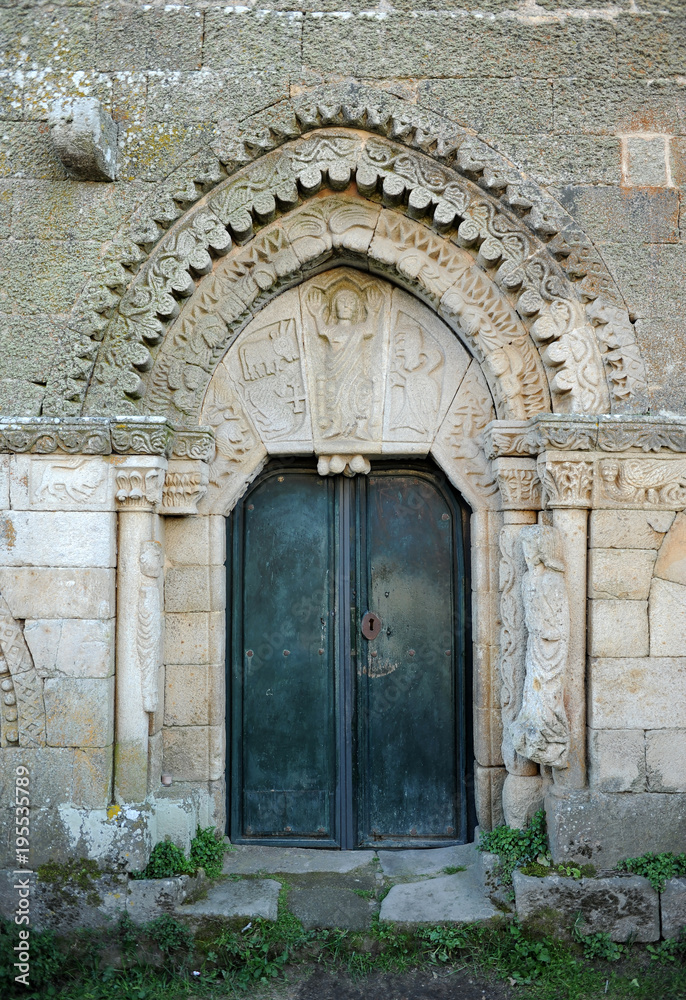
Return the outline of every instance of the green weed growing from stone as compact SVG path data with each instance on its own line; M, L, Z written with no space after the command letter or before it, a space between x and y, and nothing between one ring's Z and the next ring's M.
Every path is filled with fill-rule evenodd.
M547 840L545 814L544 810L539 810L532 818L526 829L515 829L503 824L490 832L482 833L477 850L496 854L499 859L499 877L504 885L511 885L513 870L528 863L534 862L540 857L547 858L548 845Z
M133 879L148 879L167 878L185 874L194 875L202 867L209 878L218 877L222 872L224 854L232 849L212 826L202 829L198 827L196 835L191 842L189 859L182 850L168 839L155 845L144 870L132 872Z
M617 868L647 878L656 891L662 892L668 879L686 876L686 853L675 855L671 852L663 852L661 853L648 853L635 858L628 858L618 863Z

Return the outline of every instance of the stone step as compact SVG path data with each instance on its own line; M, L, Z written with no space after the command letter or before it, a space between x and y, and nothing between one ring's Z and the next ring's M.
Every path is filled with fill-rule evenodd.
M274 921L278 915L278 901L281 885L278 881L271 879L246 879L236 880L226 879L209 886L205 897L194 902L178 906L175 911L178 916L192 919L212 918L254 918L261 917Z
M225 857L223 870L225 874L290 873L318 872L345 873L370 865L375 859L375 851L342 851L313 848L295 848L260 846L235 846Z
M404 925L433 924L446 922L457 923L468 923L502 917L502 912L491 903L486 894L479 867L473 866L466 871L451 875L440 876L394 886L382 902L380 913L381 920Z

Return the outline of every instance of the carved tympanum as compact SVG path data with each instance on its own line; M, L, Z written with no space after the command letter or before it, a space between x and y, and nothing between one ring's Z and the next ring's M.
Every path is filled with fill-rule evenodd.
M526 626L528 634L526 650L526 671L520 711L512 727L512 745L521 755L539 763L558 768L566 768L569 743L569 727L564 705L565 676L569 651L570 631L570 615L559 534L555 528L537 525L524 527L520 534L527 571L522 578L522 593Z

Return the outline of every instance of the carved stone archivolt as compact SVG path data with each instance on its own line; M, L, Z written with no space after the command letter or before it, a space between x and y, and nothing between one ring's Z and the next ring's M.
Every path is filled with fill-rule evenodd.
M354 269L341 267L314 277L270 303L236 339L218 367L207 393L199 419L216 431L216 454L209 471L209 493L199 510L227 510L269 455L316 454L322 474L369 472L369 457L432 454L475 508L499 507L498 487L483 449L482 431L495 416L493 400L481 370L446 324L427 308L401 289Z
M491 151L471 138L447 156L410 151L401 142L342 127L318 129L316 118L297 127L315 132L285 142L227 179L221 165L203 175L205 188L217 186L183 216L173 203L193 201L193 181L172 194L132 237L124 254L125 266L114 262L99 291L90 290L85 321L94 323L93 339L102 340L88 389L84 412L157 412L165 395L178 401L165 412L183 413L197 406L214 366L231 342L266 300L332 258L344 258L389 277L442 310L448 323L459 328L484 367L500 416L525 417L550 407L558 411L597 412L625 408L643 391L644 378L630 323L612 281L590 244L556 205L522 179ZM187 298L205 313L181 329L179 311L189 319ZM164 236L159 229L168 220L178 220ZM416 146L416 128L405 132ZM138 272L129 283L126 268Z

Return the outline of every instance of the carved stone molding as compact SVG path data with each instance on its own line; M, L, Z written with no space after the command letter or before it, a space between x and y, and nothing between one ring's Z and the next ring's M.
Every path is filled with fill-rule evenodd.
M214 439L211 429L206 427L175 427L164 417L91 417L59 418L41 417L0 419L0 453L12 453L51 454L57 452L88 455L130 454L165 455L183 459L211 460L214 452Z
M527 421L496 420L486 429L485 436L488 457L527 455L537 455L546 450L565 451L634 452L641 454L664 452L686 453L686 417L630 417L602 415L598 417L581 415L542 414Z
M541 487L535 459L531 458L517 458L503 457L495 460L493 466L499 487L503 510L540 510L542 505Z
M193 461L170 460L165 477L160 513L168 515L190 515L197 514L197 503L206 495L209 479L209 468L205 462Z
M160 183L107 252L100 278L86 288L69 325L78 335L74 348L80 366L57 365L49 384L46 405L54 412L76 412L92 373L93 344L101 341L115 309L128 318L145 309L145 298L133 298L133 310L125 301L131 275L144 271L149 254L162 253L167 267L158 271L157 283L161 294L187 284L191 258L195 274L205 273L209 257L225 252L226 224L240 242L302 198L314 195L322 185L338 191L352 181L366 198L380 194L385 202L426 221L438 234L458 230L457 238L471 244L483 267L497 268L504 286L523 287L537 270L546 288L559 276L573 291L571 298L585 304L583 322L594 329L614 407L640 406L646 379L632 328L619 292L595 248L562 207L491 148L440 116L368 87L350 94L345 87L331 86L262 111L217 139L214 152L204 149ZM192 208L211 189L217 188L224 237L205 201ZM138 369L124 366L117 380L136 398ZM558 317L553 316L538 328L544 343ZM562 341L560 351L570 353L576 348ZM529 298L535 304L538 291L532 286ZM160 249L170 224L174 232ZM551 368L559 364L559 357L550 357ZM559 392L570 391L562 378ZM154 338L155 322L148 324Z
M616 456L598 457L596 467L594 505L598 507L680 510L686 507L686 458L674 458L670 460L642 457L623 458Z
M377 222L372 225L373 241L352 246L335 231L328 236L329 254L355 253L364 267L391 268L393 278L422 294L424 286L415 270L424 252L419 244L434 247L436 279L427 293L434 303L453 285L438 252L470 262L492 296L514 310L527 332L525 353L518 347L511 358L504 347L493 359L506 398L535 357L545 370L556 409L603 412L611 406L625 408L645 384L632 328L610 276L583 235L565 220L565 234L543 244L510 207L489 192L494 178L483 188L467 178L489 167L469 152L450 166L439 166L422 152L408 152L400 143L338 128L321 130L266 153L255 167L249 165L219 185L213 194L162 237L154 218L135 234L135 252L128 243L128 268L154 244L159 244L149 262L140 267L129 289L120 287L123 270L113 263L113 276L94 300L98 340L107 328L88 392L87 411L150 409L148 372L183 297L199 295L212 285L212 262L226 254L247 280L254 271L262 298L299 279L297 267L310 266L310 261L298 258L291 236L285 237L290 213L301 213L298 202L316 197L321 188L337 191L353 183L358 204L381 197L385 211L367 203ZM480 323L479 304L452 294L444 307L468 328ZM249 280L236 287L237 299L230 311L233 330L240 329L240 312L256 308ZM393 261L385 252L404 230L418 235L402 241ZM190 372L181 370L170 375L189 389ZM273 219L285 213L275 236L265 236ZM512 205L528 204L520 187ZM208 346L215 347L216 330L207 329ZM558 223L547 220L546 235L557 231ZM243 247L230 249L229 231ZM547 206L558 217L562 210L550 200Z
M163 623L161 592L161 579L164 563L164 553L161 543L148 539L141 544L139 564L140 568L140 580L138 598L138 615L136 627L136 644L141 680L142 705L145 712L155 712L158 705L158 672L162 663Z

